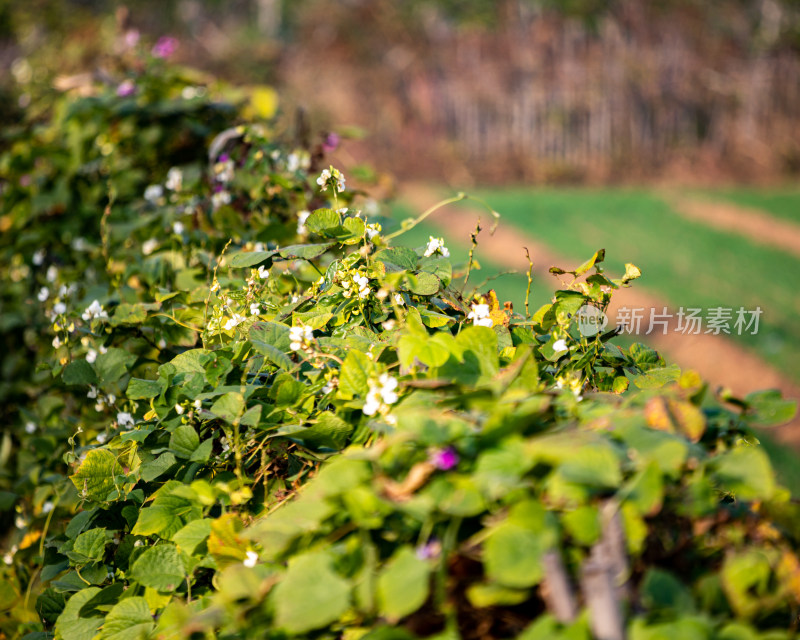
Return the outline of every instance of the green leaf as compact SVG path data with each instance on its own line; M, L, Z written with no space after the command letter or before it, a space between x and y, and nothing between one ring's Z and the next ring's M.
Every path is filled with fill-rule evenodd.
M137 358L134 354L130 353L126 350L112 347L108 349L106 353L98 355L94 365L99 380L105 384L112 384L116 382L127 373L129 367L133 365Z
M105 620L100 638L104 640L143 640L149 636L155 625L149 606L145 598L136 596L121 600L110 610Z
M368 389L368 385L369 373L372 365L364 352L353 350L348 352L340 370L338 393L340 397L348 399L361 395L365 395Z
M103 617L94 617L84 618L80 617L80 611L91 599L101 591L98 587L91 587L81 590L74 594L67 602L63 611L56 621L55 627L56 635L65 640L92 640L103 622Z
M603 262L605 255L605 249L600 249L588 260L578 267L574 272L577 276L581 275L585 273L594 266L598 263Z
M155 459L141 465L139 471L141 478L147 482L155 480L174 465L177 461L175 455L170 452L164 452Z
M324 553L308 553L291 559L286 576L274 589L272 596L276 614L276 626L294 634L301 634L328 626L341 617L350 607L350 584L332 571L330 559Z
M200 443L199 437L196 431L191 425L184 424L177 427L171 434L169 444L169 448L178 458L191 458L193 453L198 447Z
M416 269L418 257L414 251L406 247L392 247L380 251L375 254L374 259L381 262L385 265L387 271L400 271L405 270L412 271Z
M273 250L271 251L261 251L241 252L233 256L230 260L230 266L234 268L240 268L255 267L266 262L278 252Z
M116 308L110 322L111 326L118 326L124 324L137 325L145 322L147 318L147 312L142 304L121 303Z
M109 536L104 528L94 528L80 534L75 540L72 552L84 557L80 562L97 561L101 561L104 555L105 547L109 540Z
M92 449L87 455L76 471L70 478L81 496L96 501L105 501L111 491L115 489L114 478L122 470L113 453L106 449Z
M66 385L87 385L97 383L97 375L91 365L84 359L80 359L69 363L65 366L62 372L62 379Z
M204 349L191 349L177 356L168 363L175 367L175 373L200 373L205 374L205 369L202 363L203 357L211 352Z
M542 543L541 536L533 531L514 523L504 522L493 530L484 546L484 565L488 577L503 586L513 588L524 588L533 586L539 583L543 576L541 558L546 549Z
M198 546L208 538L211 532L212 519L205 518L192 521L187 524L172 536L171 540L176 543L181 550L192 555Z
M190 461L195 462L207 462L210 458L213 447L213 438L208 438L201 443L194 451L190 457ZM254 409L260 409L260 407L254 407ZM242 420L243 424L249 424Z
M335 237L341 233L341 227L342 223L340 214L330 208L322 208L314 210L307 218L305 224L308 230L319 235Z
M356 244L363 239L365 233L366 227L364 220L359 217L348 217L344 219L343 226L345 233L338 238L341 243L348 245Z
M250 340L254 345L263 344L269 345L278 349L283 352L288 352L290 348L290 329L287 325L280 323L268 321L262 321L253 324L250 330L249 335Z
M244 397L239 392L228 392L219 398L211 407L210 412L229 423L233 423L237 418L243 414L245 405Z
M483 608L495 606L512 606L520 604L526 601L530 596L530 592L527 590L510 589L496 584L484 584L478 583L469 587L467 591L467 597L471 605L477 608Z
M135 378L131 378L126 389L126 394L128 398L132 400L151 399L157 397L162 391L162 382L155 380L148 380Z
M303 244L287 246L279 250L280 256L286 259L300 259L311 260L321 255L334 246L334 243L322 243L320 244Z
M671 382L677 381L680 377L681 371L679 367L673 364L662 368L653 368L639 375L635 375L629 374L629 377L635 386L641 389L657 389Z
M745 398L749 410L745 415L749 423L762 427L773 427L790 421L797 414L797 401L784 399L778 390L765 390L750 393Z
M177 548L170 544L160 544L147 550L137 558L129 572L129 578L136 581L145 586L151 587L159 591L172 592L184 581L185 571Z
M456 340L448 333L438 333L431 336L423 336L409 332L402 336L398 342L398 359L403 366L408 367L417 359L424 364L431 367L439 367L445 364L453 353L460 354L461 350L457 347Z
M415 294L428 296L436 294L441 287L441 281L433 274L425 271L414 274L410 274L406 277L407 281L406 286L408 290Z
M306 446L317 447L323 447L331 449L342 449L347 443L348 438L354 429L354 425L346 422L331 412L324 412L318 416L316 423L310 426L306 429L292 437L302 441Z
M773 495L775 488L775 479L774 472L768 457L762 448L754 446L742 445L719 456L714 462L715 470L715 476L720 483L722 489L731 493L738 499L745 500L769 499Z
M411 546L405 545L398 549L380 574L377 584L377 594L380 613L393 623L421 608L429 596L430 570L428 563L418 558Z
M692 612L695 608L693 598L688 588L676 577L670 572L656 568L651 568L647 572L640 588L642 604L651 611L670 612L679 615Z

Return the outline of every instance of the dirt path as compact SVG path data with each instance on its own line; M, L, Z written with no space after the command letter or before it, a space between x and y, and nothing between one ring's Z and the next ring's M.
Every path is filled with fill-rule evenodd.
M786 221L759 210L728 203L680 195L667 191L663 196L676 212L686 218L698 221L708 226L729 232L733 232L751 238L755 242L780 249L796 256L800 256L800 225Z
M728 387L738 395L744 395L755 390L773 388L781 390L785 397L800 398L800 388L787 381L783 375L753 354L722 335L717 336L709 334L690 335L676 332L677 321L673 315L665 334L660 326L649 335L641 337L682 367L695 370L715 388ZM535 271L534 276L549 286L553 276L548 273L549 267L555 265L566 267L576 261L559 256L531 235L526 234L501 222L493 235L483 232L479 239L478 255L483 255L498 265L524 272L529 268L523 247L529 248ZM615 321L621 308L644 309L643 328L648 326L651 308L659 315L666 308L668 313L676 311L656 296L644 291L637 281L631 288L616 291L608 314L610 322ZM427 219L429 223L441 229L443 233L466 240L474 229L476 219L480 216L486 229L490 224L486 211L443 208ZM433 189L418 185L406 185L401 191L401 198L420 212L442 199L442 194ZM800 449L800 415L789 424L770 430L777 439Z

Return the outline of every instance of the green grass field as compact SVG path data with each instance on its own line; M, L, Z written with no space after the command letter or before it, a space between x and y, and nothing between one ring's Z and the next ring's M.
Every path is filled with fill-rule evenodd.
M759 209L771 215L794 222L800 223L800 187L786 187L770 189L761 189L741 187L698 191L697 195L713 200L721 200L745 207Z

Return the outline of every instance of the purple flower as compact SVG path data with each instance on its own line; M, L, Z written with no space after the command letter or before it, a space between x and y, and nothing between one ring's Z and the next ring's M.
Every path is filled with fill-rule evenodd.
M124 80L117 88L117 96L122 97L127 97L133 95L136 91L136 87L135 83L131 80Z
M453 447L446 447L445 449L434 451L430 456L429 460L437 469L446 471L451 469L457 465L460 459L458 455Z
M171 36L162 36L153 47L151 52L154 57L165 59L171 57L178 47L178 40Z
M228 154L226 153L222 153L218 158L218 162L222 163L227 162L230 158Z
M339 146L341 139L339 135L335 133L329 133L325 138L322 144L322 147L325 153L330 153L334 151Z
M441 553L441 544L437 538L431 538L427 543L416 547L415 552L418 559L423 560L434 559L438 558Z

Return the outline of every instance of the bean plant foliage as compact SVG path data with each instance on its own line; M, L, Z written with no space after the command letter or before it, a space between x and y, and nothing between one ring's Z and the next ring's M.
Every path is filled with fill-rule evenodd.
M795 408L771 391L722 402L692 371L682 371L645 346L616 347L612 330L587 338L576 329L575 314L585 304L605 309L613 292L640 276L633 264L620 279L603 272L603 250L575 269L553 269L561 284L549 304L530 315L516 313L490 292L463 289L473 259L451 256L442 238L417 248L401 244L412 221L398 225L322 157L321 149L290 142L248 102L219 103L155 61L132 77L135 93L96 86L90 96L62 96L50 115L5 149L3 195L4 314L6 423L2 448L3 563L0 567L0 636L72 640L200 637L241 638L608 638L771 639L794 637L800 594L800 509L780 485L752 429L790 418Z

